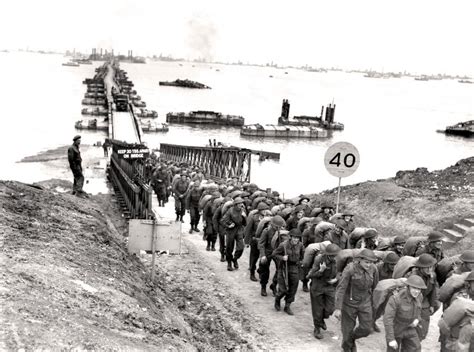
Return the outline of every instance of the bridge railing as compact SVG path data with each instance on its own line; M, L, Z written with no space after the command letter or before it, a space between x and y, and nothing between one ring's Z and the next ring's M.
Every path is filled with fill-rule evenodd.
M236 177L243 182L250 182L251 162L251 158L252 150L234 147L199 147L178 145L166 144L160 144L160 157L167 160L201 167L204 174L211 178L216 179L225 180L231 177Z
M110 167L109 172L111 180L120 193L129 212L132 219L148 219L153 216L152 207L152 190L147 182L144 161L144 159L124 159L118 151L127 148L147 148L141 145L131 145L118 141L112 140L112 152L110 160Z

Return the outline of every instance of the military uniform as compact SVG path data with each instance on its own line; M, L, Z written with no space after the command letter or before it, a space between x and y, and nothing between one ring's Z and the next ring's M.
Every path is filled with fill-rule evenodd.
M365 248L372 250L376 250L377 248L376 242L369 239L366 239L362 238L358 240L355 247L356 249ZM363 245L364 241L365 243L364 248Z
M223 216L220 222L224 226L226 235L226 259L229 264L233 262L236 269L238 268L237 261L241 256L243 252L244 248L243 235L244 237L244 228L246 224L246 217L242 215L242 211L234 206L232 206ZM234 252L234 248L235 246L235 254Z
M429 242L426 246L418 248L416 251L414 256L417 257L424 253L430 254L438 263L444 258L444 253L442 249L440 249L433 247Z
M416 319L420 320L422 298L421 294L416 298L412 297L407 288L402 290L390 297L386 306L383 320L385 327L387 344L393 340L397 341L399 348L396 350L404 352L410 352L421 351L421 346L419 337L415 327L410 326L413 322ZM389 347L387 351L395 351L394 349Z
M386 263L380 262L382 263L378 263L377 266L379 277L379 281L381 281L387 279L391 279L393 276L393 272Z
M256 236L256 231L259 223L263 219L264 215L257 211L253 216L249 217L247 224L245 228L244 239L245 244L250 246L249 262L249 266L251 277L254 277L256 268L256 264L259 258L258 239Z
M212 216L213 230L218 234L219 242L219 251L221 255L221 262L225 261L226 251L226 240L225 235L226 237L225 228L220 222L222 218L222 209L224 204L222 204L218 207L217 207Z
M82 160L80 151L78 145L72 144L68 149L68 159L71 170L73 174L74 179L73 186L73 194L79 194L83 192L84 177L82 171ZM73 140L78 140L77 135Z
M276 297L278 300L285 297L286 307L294 301L299 281L299 269L304 256L304 249L303 245L300 241L295 245L291 244L291 239L283 242L273 251L272 256L276 258L279 262L278 273L278 291ZM288 256L287 262L283 261L283 256Z
M355 340L369 335L371 331L373 322L372 294L378 282L378 275L376 265L370 265L368 271L365 271L360 264L354 262L347 265L342 274L342 276L336 291L336 297L335 308L341 310L341 327L343 338L342 345L343 351L353 351L355 348ZM359 325L354 329L357 317L359 321Z
M330 261L327 256L323 254L319 254L315 259L313 265L306 277L311 278L310 293L313 322L315 328L325 328L324 319L328 319L334 311L335 301L336 283L332 283L327 282L337 277L337 269L335 260ZM326 262L326 270L322 272L319 271L322 262Z
M276 232L276 230L271 226L270 226L263 230L258 242L259 255L260 259L258 271L260 280L261 287L265 289L269 280L270 272L270 265L273 259L275 267L277 267L277 262L272 256L273 250L271 244L272 239ZM272 290L276 290L277 282L277 270L276 270L272 280L272 283L270 287ZM265 263L262 262L261 259L264 255L267 259Z
M310 244L323 242L324 238L324 233L317 231L315 231L317 225L313 225L303 231L303 235L302 240L304 247L306 247Z
M215 245L217 238L217 232L214 227L213 220L213 211L215 208L212 202L217 198L211 198L204 207L203 212L203 221L205 224L204 230L204 235L207 241L207 245L206 249L209 250L215 251ZM197 227L194 228L198 231Z
M175 194L175 211L177 216L176 221L180 220L183 221L183 217L185 213L186 207L185 197L189 186L189 182L187 180L177 179L173 184L173 191Z
M420 323L417 328L420 338L420 340L424 340L426 337L428 332L431 314L430 307L432 307L435 312L440 306L440 302L437 300L439 288L435 273L431 276L425 274L415 267L409 273L404 276L409 277L412 275L417 275L421 277L425 283L427 288L422 290L422 294L423 296Z
M350 248L349 245L349 240L348 235L342 230L339 235L335 230L331 229L331 230L326 231L325 235L324 233L323 241L329 241L337 246L342 249L346 249Z
M199 223L200 219L199 202L203 193L203 189L199 187L192 186L189 190L186 195L186 206L190 212L190 218L191 230L199 231L197 227Z

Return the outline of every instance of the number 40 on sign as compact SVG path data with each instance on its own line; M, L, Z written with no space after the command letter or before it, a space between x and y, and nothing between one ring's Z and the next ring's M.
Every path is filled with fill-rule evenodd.
M347 142L338 142L329 147L325 154L324 161L326 168L330 174L339 178L339 182L337 195L336 212L338 212L340 190L341 178L350 176L357 170L360 160L359 154L357 148L353 145Z

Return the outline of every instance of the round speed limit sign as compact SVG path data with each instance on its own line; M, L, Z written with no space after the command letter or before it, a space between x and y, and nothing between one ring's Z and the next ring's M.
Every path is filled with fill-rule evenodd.
M360 160L358 151L355 146L347 142L338 142L329 147L325 154L324 160L326 168L331 175L341 178L350 176L356 171L359 165Z

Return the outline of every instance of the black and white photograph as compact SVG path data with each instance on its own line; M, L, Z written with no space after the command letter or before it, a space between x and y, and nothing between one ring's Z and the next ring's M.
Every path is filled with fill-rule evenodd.
M144 0L19 0L0 4L0 94L2 102L0 145L0 351L307 351L474 352L474 48L472 43L474 5L471 1L281 0L240 1Z

